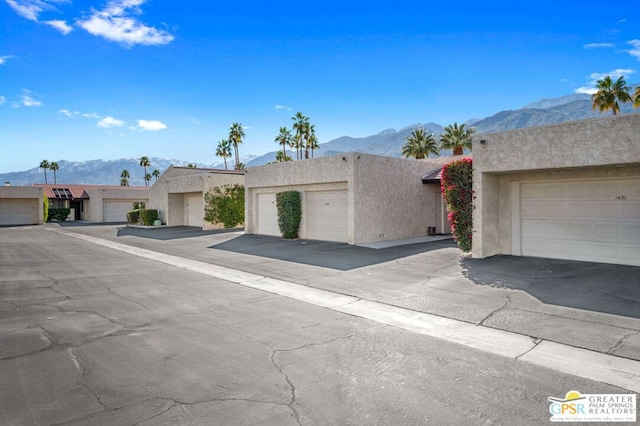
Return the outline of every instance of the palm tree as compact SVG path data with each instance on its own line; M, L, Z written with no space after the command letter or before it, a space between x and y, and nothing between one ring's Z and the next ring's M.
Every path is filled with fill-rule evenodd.
M228 139L224 139L220 141L219 140L218 146L217 146L215 155L224 159L225 170L227 170L228 169L227 164L227 158L232 156L231 148L231 144L229 140Z
M57 177L56 173L59 169L59 164L56 162L51 162L49 166L49 168L54 174L54 184L57 184Z
M274 141L282 145L282 154L281 158L284 158L280 161L287 161L283 159L286 158L286 146L291 144L293 140L292 138L291 131L286 128L287 127L280 127L279 131L279 135L276 137ZM278 160L276 156L277 162Z
M47 184L47 177L46 172L48 168L49 170L50 164L48 160L42 160L39 166L39 167L43 169L44 173L45 180L45 184Z
M146 178L148 174L147 171L147 167L150 167L151 165L149 158L145 156L143 156L139 159L140 163L139 163L144 169L144 174L145 186L148 186L149 179Z
M310 132L309 137L307 142L307 146L311 149L311 157L314 158L314 152L315 150L320 148L319 143L317 137L315 133L315 125L311 125L310 128Z
M145 186L149 186L149 181L150 181L152 177L151 174L147 173L146 172L144 177L145 178L143 178L145 182Z
M289 156L285 154L283 154L283 151L278 151L276 152L276 156L275 158L276 162L281 162L292 161L292 158Z
M439 155L438 145L433 134L427 135L426 131L422 128L414 129L411 134L405 138L407 142L402 148L402 153L406 158L413 157L417 159L423 159L427 157L431 154Z
M185 166L188 168L195 168L197 167L196 164L192 163L189 163Z
M620 76L614 83L609 75L603 79L597 81L596 87L598 91L592 95L592 109L597 109L602 113L611 110L614 116L621 110L617 101L624 103L632 101L632 99L629 93L630 88L626 84L624 77Z
M640 85L638 85L635 90L633 94L633 107L636 108L640 107Z
M123 170L121 173L121 177L120 186L129 186L129 182L130 174L128 170L127 169L123 169Z
M440 149L451 150L453 151L453 155L463 155L465 148L471 151L472 145L472 139L475 129L471 128L466 129L464 124L458 126L457 122L452 125L446 126L444 129L445 133L440 135Z
M298 160L302 158L302 153L304 136L308 131L309 122L309 118L304 116L301 112L297 112L292 118L293 122L294 120L293 128L295 132L294 138L296 151L296 156Z
M234 148L235 160L236 164L235 169L240 170L240 164L238 147L243 141L245 134L241 124L239 123L233 123L230 128L229 136L229 140Z
M243 163L239 162L238 162L235 167L235 170L243 170L245 169L245 165Z
M161 174L159 170L158 169L154 169L152 173L152 176L155 177L156 181L157 181Z

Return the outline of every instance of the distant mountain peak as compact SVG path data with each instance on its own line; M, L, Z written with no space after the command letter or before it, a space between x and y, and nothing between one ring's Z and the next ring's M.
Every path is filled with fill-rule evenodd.
M542 99L533 103L526 105L519 109L544 109L558 106L567 104L575 101L586 100L590 100L591 96L587 94L572 94L556 98L546 99Z

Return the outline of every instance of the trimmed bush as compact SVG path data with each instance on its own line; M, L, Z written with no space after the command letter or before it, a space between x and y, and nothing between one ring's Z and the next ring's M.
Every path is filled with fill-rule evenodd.
M133 210L138 210L145 209L145 202L134 202L133 205Z
M48 220L51 221L65 221L69 215L71 211L71 209L69 208L50 208L49 211Z
M131 224L138 224L140 219L140 213L141 209L135 209L128 212L127 211L126 218L128 223Z
M472 221L473 203L472 174L472 159L462 159L445 165L442 172L441 189L446 202L449 213L448 219L452 229L453 236L461 250L464 252L470 252L472 248L472 239L473 225Z
M143 209L139 211L140 218L142 219L144 225L148 226L152 226L155 220L157 220L159 216L158 211L155 209Z
M278 225L283 238L290 239L298 238L298 232L301 219L301 194L297 191L287 191L276 194L276 201L278 220Z
M221 187L215 187L205 194L205 214L204 219L209 222L215 224L220 224L225 228L233 228L244 224L245 202L245 189L243 185L236 184L232 185L228 184Z
M48 221L49 213L49 200L47 196L45 195L43 198L43 222L47 222Z

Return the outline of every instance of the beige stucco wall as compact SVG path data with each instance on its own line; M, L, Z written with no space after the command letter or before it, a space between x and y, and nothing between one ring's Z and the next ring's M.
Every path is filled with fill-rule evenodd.
M169 167L151 187L148 208L158 209L161 221L169 226L180 226L185 224L185 212L184 208L185 194L201 193L204 199L204 194L216 186L231 185L235 184L244 185L244 173L220 170L174 167ZM203 229L216 229L220 227L203 220Z
M131 201L133 207L133 202L143 202L148 203L150 190L148 187L101 187L97 188L86 189L86 193L89 195L90 199L84 201L84 220L91 222L104 222L104 201Z
M27 218L25 222L31 222L31 224L43 224L43 200L44 192L43 188L39 187L6 186L0 186L0 199L37 199L38 203L38 210L37 217Z
M476 135L473 142L474 182L475 195L473 257L483 257L499 254L512 254L512 182L524 182L544 180L589 179L640 176L640 114L629 114L566 123L497 133Z
M310 191L347 189L348 211L347 240L349 244L357 244L415 237L427 235L427 226L435 226L434 192L438 185L423 185L420 178L423 174L441 166L427 162L386 157L358 153L350 153L301 161L277 163L248 169L246 176L245 232L252 233L256 232L257 216L257 198L259 193L275 193L290 190L302 191L302 205L305 206L305 194ZM306 238L305 212L300 227L300 238Z

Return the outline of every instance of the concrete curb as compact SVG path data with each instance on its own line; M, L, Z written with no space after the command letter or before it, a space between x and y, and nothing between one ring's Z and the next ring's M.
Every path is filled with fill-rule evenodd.
M166 254L94 237L46 227L46 230L123 252L203 274L237 284L286 297L343 313L364 318L412 332L437 338L497 355L520 360L561 372L627 389L634 392L640 392L640 361L628 359L550 341L537 340L531 337L430 314L361 299L356 297L332 292L194 260Z

